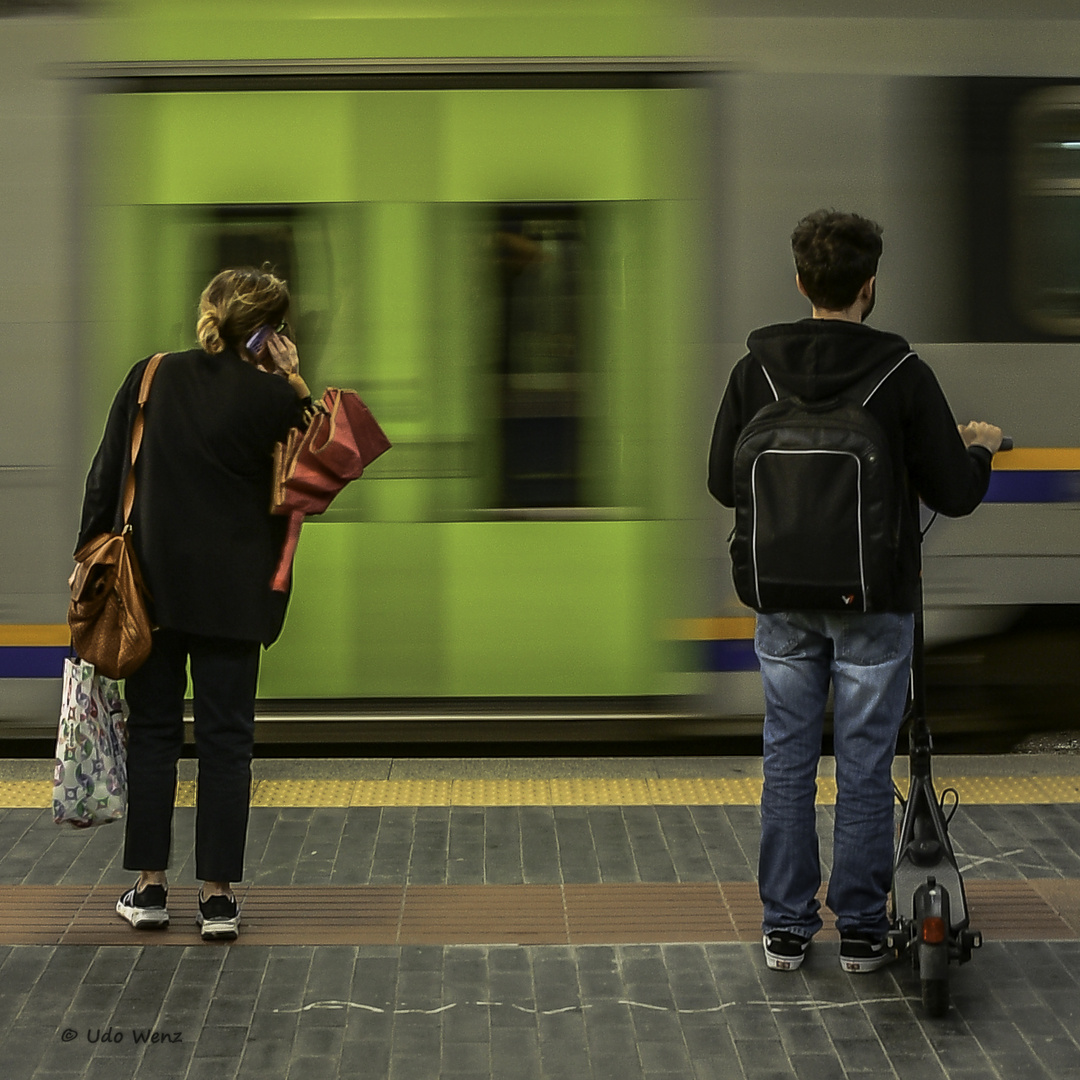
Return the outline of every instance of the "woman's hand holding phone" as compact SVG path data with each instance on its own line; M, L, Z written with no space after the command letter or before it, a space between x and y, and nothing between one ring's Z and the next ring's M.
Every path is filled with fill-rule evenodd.
M287 376L298 373L299 369L299 360L295 344L289 339L277 333L273 333L266 339L266 349L261 360L269 370Z

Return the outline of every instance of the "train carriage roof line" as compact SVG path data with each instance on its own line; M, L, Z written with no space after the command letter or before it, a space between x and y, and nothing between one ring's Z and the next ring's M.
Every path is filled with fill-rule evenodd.
M707 58L630 56L626 57L474 57L366 59L263 59L160 61L108 61L64 65L54 71L60 77L104 82L104 89L116 92L169 92L193 90L424 89L671 88L701 84L728 66Z

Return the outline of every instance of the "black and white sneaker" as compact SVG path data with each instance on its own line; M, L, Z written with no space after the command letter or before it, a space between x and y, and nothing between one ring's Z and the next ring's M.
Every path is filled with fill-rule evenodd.
M169 925L169 917L167 909L167 887L159 885L149 885L139 892L136 885L125 893L116 903L116 912L136 929L163 929Z
M792 971L799 968L811 943L811 939L786 930L776 930L763 935L763 945L767 964L770 969L782 971Z
M889 946L885 937L876 937L872 935L855 933L846 933L841 935L840 954L840 965L846 971L852 973L866 973L874 971L891 962L895 957L894 951Z
M201 935L204 940L235 940L238 936L238 929L240 921L240 911L234 896L216 895L203 899L200 891L199 900L199 910L196 916L196 923L201 929Z

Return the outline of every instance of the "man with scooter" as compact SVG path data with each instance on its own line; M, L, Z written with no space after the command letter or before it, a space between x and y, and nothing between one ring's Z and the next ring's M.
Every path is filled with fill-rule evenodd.
M854 214L820 210L800 221L792 236L797 288L812 306L812 317L753 331L746 354L731 373L715 425L709 459L708 489L719 502L737 510L730 555L739 598L757 611L755 642L765 693L764 774L759 874L765 959L770 969L797 970L822 922L816 897L821 881L815 813L816 780L830 682L834 700L833 736L837 784L832 867L826 901L841 936L840 963L847 972L872 972L891 960L887 903L893 870L894 800L891 767L907 700L915 614L920 602L919 501L947 516L969 515L984 497L1003 432L987 422L957 425L933 372L901 337L864 325L874 305L877 267L882 250L880 225Z

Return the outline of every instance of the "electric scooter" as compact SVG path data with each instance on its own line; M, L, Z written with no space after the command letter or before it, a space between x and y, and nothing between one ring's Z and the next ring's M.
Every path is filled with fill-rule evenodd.
M924 661L924 625L920 584L919 608L916 612L909 715L909 786L906 798L893 786L903 811L896 850L893 881L890 944L901 957L907 955L920 980L923 1005L929 1017L943 1017L949 1010L949 964L965 964L982 944L981 932L969 929L969 917L962 876L948 834L948 825L960 802L955 789L944 789L939 799L933 784L931 764L932 740L926 714ZM1012 449L1012 439L1003 439L1001 451ZM953 799L946 811L946 800L951 795Z

